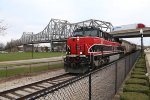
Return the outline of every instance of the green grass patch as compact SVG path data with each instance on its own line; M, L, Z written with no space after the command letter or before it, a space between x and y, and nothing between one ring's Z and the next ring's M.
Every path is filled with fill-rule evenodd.
M127 80L125 84L138 84L146 86L149 86L149 84L147 80L134 78L131 78Z
M47 66L43 66L35 67L31 66L33 67L24 67L18 68L20 67L17 68L4 70L6 69L3 70L0 70L0 78L4 78L9 77L20 75L24 75L32 73L45 71L54 69L63 68L63 63L59 64L55 64Z
M123 87L123 92L134 92L143 93L149 95L149 87L137 84L128 84Z
M145 75L145 72L138 71L134 71L130 73L132 74L141 75Z
M25 73L29 73L30 71L30 69L26 67L27 68L19 68L11 69L7 69L7 71L5 70L0 70L0 78L8 77L13 76L20 75L24 75Z
M135 63L135 67L132 71L131 74L130 79L128 79L125 83L124 87L123 88L123 92L120 96L120 100L150 100L149 97L150 90L149 89L149 81L147 76L145 76L146 72L146 66L144 53L138 60L136 64Z
M142 93L130 92L125 92L120 95L120 100L149 100L149 97L146 95Z
M147 79L149 78L144 75L132 74L131 73L131 78L135 78L149 80Z
M132 71L144 72L145 72L147 71L143 68L136 68Z
M145 65L146 64L137 64L136 63L135 68L146 68Z
M18 53L20 52L15 52L15 53L1 54L0 55L0 61L8 61L21 60L32 59L32 52L26 52ZM59 56L65 55L65 53L59 52L34 52L33 55L33 59L42 58L54 57Z
M33 67L31 68L31 72L37 72L44 71L48 70L55 69L63 68L63 64L62 63L60 64L55 64L47 66L41 67Z

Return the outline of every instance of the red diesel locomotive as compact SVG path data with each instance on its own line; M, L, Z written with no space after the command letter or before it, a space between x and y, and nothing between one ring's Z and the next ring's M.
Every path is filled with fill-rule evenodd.
M114 60L118 59L123 52L123 48L122 48L121 44L117 38L113 38L112 35L111 35L106 32L104 32L98 28L94 27L79 27L81 28L77 28L73 33L73 36L67 39L66 53L66 57L64 60L64 68L66 72L75 73L85 73L89 68L93 69L102 65L103 64L110 62Z

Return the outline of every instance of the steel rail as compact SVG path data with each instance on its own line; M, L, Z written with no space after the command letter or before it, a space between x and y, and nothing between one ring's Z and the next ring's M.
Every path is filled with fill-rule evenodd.
M26 95L23 95L15 92L20 90L23 91L25 90L23 89L29 88L30 89L34 89L34 90L38 91L37 90L43 90L44 89L47 87L41 86L37 86L44 83L48 83L52 85L53 87L53 85L63 81L63 79L63 78L68 77L72 77L70 74L67 73L60 75L47 79L36 82L22 86L11 89L4 91L0 92L0 97L6 98L9 99L20 99ZM18 97L18 98L13 97L11 98L12 97L6 94L10 94L9 93L14 95ZM39 89L33 88L33 86L40 87L44 88L43 89ZM33 94L31 93L33 92L29 93L29 94ZM62 80L58 80L61 79L62 79ZM26 91L29 92L31 91Z

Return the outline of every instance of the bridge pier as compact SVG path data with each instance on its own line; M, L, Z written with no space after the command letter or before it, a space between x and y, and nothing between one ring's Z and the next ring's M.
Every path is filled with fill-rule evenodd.
M54 51L54 47L52 39L50 42L50 52L53 52Z
M30 45L24 44L23 47L23 51L26 52L32 52L32 45ZM33 46L33 52L34 50L34 44Z
M52 52L57 51L55 52L65 51L65 46L66 42L64 41L51 41L50 44L50 52Z

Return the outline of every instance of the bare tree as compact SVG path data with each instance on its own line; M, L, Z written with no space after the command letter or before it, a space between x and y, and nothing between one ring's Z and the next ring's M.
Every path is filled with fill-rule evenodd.
M3 20L0 20L0 35L2 35L6 34L5 31L7 28L7 26L3 24Z
M0 51L4 50L5 45L2 43L0 43Z

